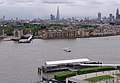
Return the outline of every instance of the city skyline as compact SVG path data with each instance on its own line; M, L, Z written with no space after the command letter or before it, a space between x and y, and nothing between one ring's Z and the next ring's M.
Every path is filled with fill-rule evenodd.
M73 17L82 18L88 17L93 18L97 18L97 13L100 12L102 13L102 17L106 16L108 17L110 13L114 15L116 15L116 10L117 8L120 9L120 1L116 0L85 0L4 0L0 0L0 17L1 19L4 14L6 18L6 19L15 18L24 19L28 19L39 18L46 19L50 18L50 14L56 14L56 7L60 6L60 17L63 18Z

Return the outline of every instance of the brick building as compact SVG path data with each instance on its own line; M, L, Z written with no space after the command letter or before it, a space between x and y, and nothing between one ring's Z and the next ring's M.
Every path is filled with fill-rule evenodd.
M56 39L63 38L77 38L78 37L78 33L76 29L69 28L67 29L55 29L43 30L39 31L38 34L41 38L46 39L51 39L58 38Z

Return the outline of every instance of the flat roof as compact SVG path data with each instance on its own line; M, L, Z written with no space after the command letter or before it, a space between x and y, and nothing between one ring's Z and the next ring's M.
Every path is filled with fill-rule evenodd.
M120 64L79 64L82 66L120 66Z
M81 59L77 59L65 60L53 61L46 61L45 64L48 65L58 65L63 64L76 63L86 62L91 61L87 58L83 58Z

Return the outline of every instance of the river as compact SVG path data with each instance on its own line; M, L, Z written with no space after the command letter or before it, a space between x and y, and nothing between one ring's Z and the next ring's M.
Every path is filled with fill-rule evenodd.
M33 83L40 80L40 77L37 72L38 67L44 64L45 61L56 60L74 59L83 58L88 58L93 61L99 61L105 63L120 63L120 36L113 36L109 37L105 37L89 38L68 39L63 39L47 40L35 39L30 43L18 43L11 41L0 41L0 83ZM72 50L72 52L66 52L61 49L65 47L70 47Z

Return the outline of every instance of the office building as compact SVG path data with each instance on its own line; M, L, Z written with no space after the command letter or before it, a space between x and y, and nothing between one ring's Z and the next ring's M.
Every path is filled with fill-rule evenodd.
M109 14L109 22L113 22L114 18L115 17L111 14Z
M50 17L51 20L55 20L55 15L51 14Z
M101 18L101 13L99 11L98 15L98 19L100 22Z
M116 14L116 19L120 19L119 9L117 9Z

